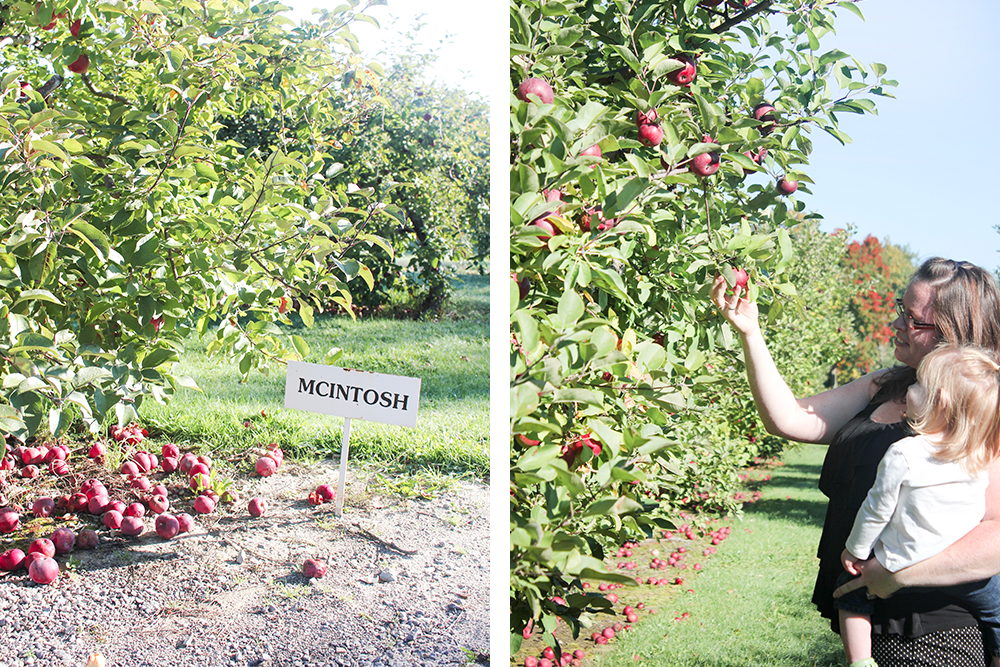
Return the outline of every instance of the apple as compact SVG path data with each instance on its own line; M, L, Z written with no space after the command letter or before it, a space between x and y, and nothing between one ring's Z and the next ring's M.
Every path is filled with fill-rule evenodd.
M194 519L189 513L178 513L175 517L178 521L180 533L190 532L194 526Z
M54 544L49 538L37 538L29 545L28 553L40 553L50 558L56 554L56 549Z
M555 650L551 647L546 647L543 651L543 657L551 660L555 658Z
M600 158L603 156L602 151L599 144L595 144L587 148L580 151L579 156L592 156Z
M719 153L712 151L713 152L704 153L694 156L690 161L690 170L701 177L706 177L715 173L719 168L721 164L721 159Z
M159 495L166 496L168 495L168 491L166 486L162 484L158 484L153 486L150 490L150 495Z
M197 457L192 453L188 452L183 454L178 461L178 468L183 474L188 474L194 464L197 463Z
M56 460L64 460L68 457L68 452L64 446L57 446L49 449L45 454L42 460L47 463L51 463Z
M124 518L122 513L116 510L110 510L105 512L102 518L102 522L105 527L112 530L116 530L121 528Z
M99 459L104 457L106 453L106 446L102 443L96 443L91 446L87 455L91 458Z
M548 213L534 220L531 224L547 233L537 237L543 241L548 241L551 237L560 233L559 229L552 223L548 219Z
M81 485L80 492L81 493L85 494L88 499L96 495L109 495L105 486L99 479L92 478L87 480Z
M110 500L107 495L103 495L99 494L94 496L88 500L87 507L87 511L91 514L98 515L105 511Z
M167 508L170 507L170 501L168 500L166 495L162 495L155 493L149 497L149 511L155 514L162 514L167 511Z
M79 35L82 23L82 19L75 19L70 25L70 32L73 37L78 37Z
M754 119L762 122L758 129L762 135L768 135L774 130L775 124L775 119L774 115L775 109L769 102L761 102L754 107L753 114Z
M209 466L204 463L199 461L193 464L187 474L190 476L201 473L204 474L209 474L211 470Z
M602 634L605 638L610 639L614 638L615 634L615 630L611 627L606 627L602 632Z
M130 488L142 491L148 491L151 487L151 483L148 478L143 475L139 475L131 478L130 481Z
M306 578L320 578L324 576L327 570L327 565L325 561L317 559L306 559L303 564L303 573Z
M122 463L119 469L119 473L128 477L139 475L142 471L137 463L133 459Z
M132 455L132 461L134 461L142 473L150 472L154 467L151 455L146 451L138 451Z
M793 180L789 181L783 177L778 180L776 187L779 192L784 195L790 195L797 190L798 182Z
M528 95L534 95L543 104L552 104L554 100L554 93L550 85L542 79L531 77L522 81L518 87L516 95L521 101L530 102L535 100L530 99Z
M89 57L85 54L81 54L75 61L67 66L70 71L79 74L83 74L87 72L90 64Z
M207 495L200 495L195 499L194 506L195 511L202 514L208 514L214 511L217 502Z
M178 521L173 515L164 513L158 515L155 521L155 532L162 538L168 540L174 537L178 534L180 526Z
M36 518L43 517L47 517L51 516L55 508L55 501L49 497L42 497L35 500L32 506L32 512Z
M689 87L696 77L696 61L690 56L686 54L677 54L672 57L678 61L682 62L683 66L666 74L668 80L675 85L685 87Z
M145 514L145 507L140 503L136 502L129 505L124 511L123 516L129 516L138 518L142 518Z
M22 468L20 472L21 477L27 479L32 479L37 477L39 473L39 469L34 465L27 465Z
M137 517L127 516L122 519L120 529L123 534L129 536L140 536L144 529L143 519Z
M28 569L30 578L36 583L41 584L51 584L58 578L59 572L59 567L56 561L50 557L45 557L34 560L30 565Z
M202 454L196 457L196 462L202 464L210 469L212 465L212 461L210 457L206 455Z
M76 542L76 547L80 549L92 549L97 547L99 543L99 537L97 532L91 529L84 529L78 534Z
M76 534L69 527L60 527L51 533L48 538L54 546L57 554L65 554L72 551L77 538Z
M192 491L196 491L209 488L211 484L211 479L209 475L204 473L194 473L189 480L189 485Z
M250 500L248 504L248 511L252 517L262 517L266 512L267 506L264 500L258 496Z
M277 464L273 458L268 456L262 456L256 461L255 468L258 474L264 477L272 476L277 468Z
M10 572L19 569L24 565L26 558L24 552L19 549L15 548L6 551L0 554L0 569Z
M164 458L169 457L176 459L180 456L180 453L178 445L171 443L167 443L161 446L161 453Z
M119 512L124 516L126 512L127 506L122 500L115 499L108 502L103 509L103 511L107 511L114 510Z
M335 499L336 495L336 491L331 485L327 484L321 484L316 489L316 493L322 497L325 501L331 501Z
M166 456L161 460L161 468L164 473L171 473L178 470L179 464L178 459L174 457Z
M228 503L234 503L239 502L240 496L237 490L230 488L226 488L223 492L220 497L220 501Z
M88 497L83 493L76 493L71 495L69 501L69 508L71 511L78 512L87 509L88 505Z
M655 147L659 145L663 139L664 133L661 127L656 124L648 124L638 127L639 142L648 147Z
M524 663L524 667L538 667L538 661L537 657L533 656L526 656Z
M645 112L641 110L637 110L636 115L636 124L638 128L648 124L655 124L658 119L658 113L656 108L651 108L649 111Z

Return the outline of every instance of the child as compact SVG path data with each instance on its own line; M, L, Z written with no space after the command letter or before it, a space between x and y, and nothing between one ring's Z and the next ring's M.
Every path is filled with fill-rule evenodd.
M893 572L937 554L969 532L985 515L986 468L1000 453L1000 357L989 351L973 346L941 346L927 355L918 368L916 382L908 389L906 415L916 435L892 444L880 464L875 482L857 516L842 557L845 570L855 576L859 574L855 564L870 557L872 552L882 566ZM991 653L993 667L1000 667L1000 576L982 581L940 588L977 617ZM842 638L850 667L878 667L871 655L871 616L873 605L863 588L837 599Z

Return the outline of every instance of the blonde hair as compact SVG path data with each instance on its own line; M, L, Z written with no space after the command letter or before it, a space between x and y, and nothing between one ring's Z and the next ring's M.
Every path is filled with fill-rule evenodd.
M983 347L943 345L926 355L917 370L917 378L925 391L924 404L914 407L911 425L915 431L923 435L933 435L937 446L934 457L946 461L958 462L970 473L982 472L1000 453L1000 355Z

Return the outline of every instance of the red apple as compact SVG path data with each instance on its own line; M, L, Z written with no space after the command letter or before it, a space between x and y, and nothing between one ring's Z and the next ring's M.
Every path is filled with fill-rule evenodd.
M172 473L178 469L178 459L174 457L167 456L162 459L161 464L161 468L164 473Z
M689 87L696 77L696 61L690 56L686 54L677 54L672 57L683 63L682 67L666 74L667 79L676 86Z
M178 534L180 526L178 521L173 515L167 514L159 514L155 521L155 531L161 538L169 540Z
M532 77L523 80L518 87L516 95L518 99L527 102L533 101L528 95L537 96L538 100L543 104L552 104L554 100L554 93L550 85L542 79Z
M106 453L106 446L102 443L94 443L90 448L88 454L89 458L103 458Z
M72 551L76 541L77 536L69 527L60 527L51 533L48 538L54 546L56 554L65 554Z
M179 448L177 444L171 443L167 443L161 446L161 453L164 458L171 457L175 459L180 456Z
M207 495L200 495L195 499L194 506L195 511L202 514L208 514L213 512L216 506L216 501L211 497Z
M70 32L73 37L78 37L81 27L82 23L82 19L75 19L70 25Z
M90 63L89 58L86 54L82 54L72 63L66 67L72 72L80 74L87 72Z
M325 561L317 559L307 559L303 564L303 574L308 578L320 578L324 576L327 570L327 566Z
M316 493L322 497L325 501L331 501L335 499L336 495L336 491L331 485L327 484L321 484L316 489Z
M258 474L265 477L271 476L277 470L277 464L273 458L268 456L262 456L256 461L255 468Z
M59 572L59 567L56 561L50 557L43 557L35 560L30 564L28 569L30 578L36 583L41 584L51 584L58 578Z
M0 569L10 572L23 567L26 559L24 552L19 549L13 548L0 554Z
M87 509L90 514L98 515L105 511L106 507L110 502L110 499L105 495L96 495L88 500Z
M189 452L182 455L178 461L178 468L183 474L188 474L194 464L197 463L197 457L192 453Z
M777 190L784 195L790 195L796 191L798 183L797 181L790 181L782 177L777 181Z
M129 460L122 463L119 469L120 474L131 477L139 475L142 471L139 465L133 460Z
M704 153L694 156L690 161L690 168L692 172L702 177L706 177L715 173L719 168L721 164L721 159L719 153L712 151L713 152Z
M762 123L758 128L759 132L765 136L771 133L775 127L775 118L774 113L775 109L769 102L762 102L755 106L752 113L754 118Z
M636 124L638 128L648 124L655 124L658 119L658 113L656 108L651 108L649 111L645 112L641 110L637 110L636 115Z
M602 151L599 144L595 144L587 148L580 151L579 156L593 156L598 158L602 157Z
M661 127L656 124L646 124L639 127L638 132L639 140L644 146L651 147L655 147L659 145L663 139L664 133Z
M49 497L42 497L35 500L32 506L32 511L35 517L47 517L51 516L55 508L55 501Z
M38 538L31 543L29 547L28 553L40 553L50 558L56 554L56 549L54 544L49 538Z
M145 507L141 503L135 502L127 507L124 512L122 516L128 516L132 517L141 518L145 515Z
M548 219L548 213L534 220L531 224L546 232L546 233L537 237L543 241L548 241L551 237L560 233L559 229L552 223Z
M120 529L123 534L129 536L140 536L144 529L143 519L137 517L127 516L122 519Z
M116 510L110 510L105 512L102 518L102 522L105 527L112 530L117 530L121 528L124 517L123 517L122 513Z
M267 507L265 502L262 498L256 497L249 501L248 508L248 512L255 517L261 517L266 513Z
M99 543L99 537L97 532L91 529L85 529L80 531L76 541L76 547L80 549L92 549L97 547Z
M194 519L189 513L179 513L174 517L178 520L179 528L179 532L182 533L190 532L194 526Z
M211 484L211 479L209 475L204 473L196 473L191 475L189 482L189 486L193 492L209 488Z
M148 504L150 512L157 514L162 514L169 508L169 501L166 495L154 494L149 497Z

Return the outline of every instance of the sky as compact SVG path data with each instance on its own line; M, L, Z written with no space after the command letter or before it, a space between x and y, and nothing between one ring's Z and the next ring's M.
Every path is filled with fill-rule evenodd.
M801 198L809 209L824 215L824 231L855 225L859 240L870 234L914 251L920 259L937 255L975 263L994 272L1000 264L1000 234L994 228L1000 221L996 205L989 203L1000 191L1000 164L997 160L1000 136L990 123L1000 105L1000 4L993 0L966 0L945 4L923 0L872 0L859 3L866 21L842 9L835 24L837 34L822 39L822 51L837 47L865 63L880 62L888 67L887 77L898 81L894 99L876 98L879 116L841 115L841 127L854 141L845 147L824 133L813 133L814 150L805 171L816 183Z
M397 31L392 28L394 18L399 32L404 32L421 16L420 22L424 24L419 33L421 43L434 48L440 47L438 59L430 73L431 78L454 87L464 86L468 90L486 98L493 80L485 74L492 53L494 70L505 66L505 53L507 41L505 9L501 2L491 1L497 7L470 9L469 3L456 0L388 0L386 5L372 7L366 12L380 23L380 29L365 23L357 23L353 29L365 54L380 62L388 62L388 58L378 56L381 49L391 50L391 36ZM314 6L329 9L345 4L344 0L284 0L284 4L293 7L292 19L308 18ZM504 22L493 37L483 34L483 25L498 25L495 20L499 16Z

